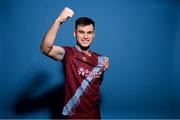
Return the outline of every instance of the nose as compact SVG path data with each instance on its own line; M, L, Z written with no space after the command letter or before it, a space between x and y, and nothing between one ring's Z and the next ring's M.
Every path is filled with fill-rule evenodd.
M88 34L86 32L83 37L86 39L88 38Z

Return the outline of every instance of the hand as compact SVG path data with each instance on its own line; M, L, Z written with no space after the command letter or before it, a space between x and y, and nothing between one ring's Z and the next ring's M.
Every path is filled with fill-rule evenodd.
M61 12L59 16L56 20L57 21L61 23L65 22L66 20L67 22L67 18L68 19L74 15L74 14L73 10L67 7L66 6L62 12Z
M108 69L109 67L109 59L110 58L106 57L104 59L104 71Z

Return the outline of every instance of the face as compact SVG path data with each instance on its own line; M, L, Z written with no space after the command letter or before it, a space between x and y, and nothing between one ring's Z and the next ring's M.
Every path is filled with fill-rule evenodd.
M85 48L90 46L91 42L92 42L94 37L95 37L94 28L92 24L91 25L83 26L77 26L77 28L74 32L74 36L75 36L78 43L79 46L80 44L80 47L84 47Z

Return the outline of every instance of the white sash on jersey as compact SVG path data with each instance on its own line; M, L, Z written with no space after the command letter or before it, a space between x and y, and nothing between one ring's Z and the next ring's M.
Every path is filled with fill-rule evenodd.
M99 57L98 58L98 65L95 67L93 69L90 73L83 81L81 85L76 91L74 95L72 97L66 104L63 109L62 115L63 114L64 115L71 115L71 113L72 109L78 105L80 98L86 90L88 87L90 83L94 78L94 73L96 73L100 72L103 68L103 67L105 56L101 56Z

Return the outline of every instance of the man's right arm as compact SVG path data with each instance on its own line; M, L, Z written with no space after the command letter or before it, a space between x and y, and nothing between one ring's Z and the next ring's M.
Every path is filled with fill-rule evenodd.
M64 56L65 52L65 51L62 47L55 45L54 44L55 39L59 29L63 22L64 22L69 18L73 16L74 12L70 9L66 7L61 13L57 19L55 20L53 24L43 38L42 42L40 46L41 52L50 57L51 58L53 58L55 60L62 60Z

